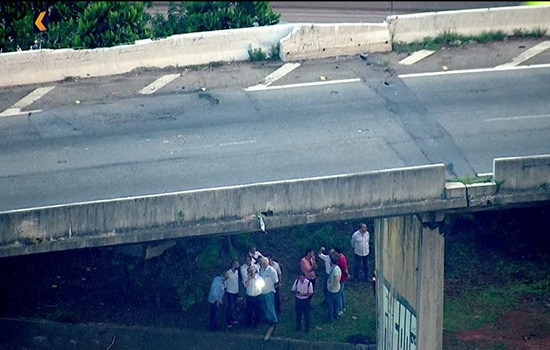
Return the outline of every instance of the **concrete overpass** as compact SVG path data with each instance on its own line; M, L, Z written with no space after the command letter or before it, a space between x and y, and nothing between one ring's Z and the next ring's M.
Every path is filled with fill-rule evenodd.
M494 159L491 181L466 185L460 182L445 182L445 164L439 164L370 172L200 190L0 212L0 257L12 256L81 248L166 240L189 236L252 232L257 232L265 225L266 229L361 218L375 218L375 236L378 310L378 349L396 349L398 344L405 344L412 349L442 349L444 262L444 238L438 230L445 213L460 211L490 210L513 206L525 206L550 201L550 155Z

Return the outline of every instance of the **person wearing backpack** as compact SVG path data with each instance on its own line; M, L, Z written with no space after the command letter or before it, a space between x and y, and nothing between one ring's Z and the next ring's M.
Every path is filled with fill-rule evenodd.
M305 273L301 272L298 279L296 279L293 285L291 290L296 296L295 300L296 320L296 331L301 331L301 324L302 314L304 317L304 331L308 334L310 327L310 296L313 295L313 287L312 282L305 278Z

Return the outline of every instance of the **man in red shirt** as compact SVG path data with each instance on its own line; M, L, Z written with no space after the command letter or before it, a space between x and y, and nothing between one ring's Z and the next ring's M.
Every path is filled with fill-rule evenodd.
M342 315L346 311L346 307L344 291L344 286L349 276L349 272L346 258L342 251L338 246L334 248L335 255L338 259L337 264L340 268L342 272L341 280L340 282L341 286L338 299L338 315Z

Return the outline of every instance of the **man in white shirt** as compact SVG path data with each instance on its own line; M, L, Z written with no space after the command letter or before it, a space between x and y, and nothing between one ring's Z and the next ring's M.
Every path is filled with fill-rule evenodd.
M264 280L260 276L256 274L257 270L253 267L249 267L247 274L247 278L245 283L246 293L246 324L249 326L253 325L255 329L259 325L261 318L262 314L261 309L261 302L262 290L265 284Z
M273 260L273 256L271 254L267 254L267 258L269 259L269 265L273 267L276 270L278 277L279 282L276 284L275 289L275 310L277 314L281 313L280 292L279 288L282 284L282 272L279 263Z
M250 248L249 253L250 258L251 256L252 262L252 263L260 265L260 258L264 257L263 256L256 248L255 246L254 246Z
M334 249L330 250L328 255L324 253L326 252L325 247L321 247L318 253L318 257L322 259L324 261L325 267L325 271L324 278L322 282L323 286L323 291L324 299L321 305L326 305L327 297L327 283L328 277L332 268L330 258L334 253Z
M369 282L369 270L368 265L367 258L369 254L369 245L370 235L367 229L367 224L362 223L359 229L352 236L351 241L351 245L354 252L355 259L353 269L353 277L359 282L359 269L362 261L363 267L363 273L365 282Z
M301 331L301 323L302 313L304 316L304 329L307 334L309 332L310 324L310 297L313 293L313 286L311 282L305 278L304 272L301 272L299 277L294 283L291 290L296 296L295 306L296 314L296 331Z
M327 313L328 322L332 322L333 320L337 319L338 313L338 298L340 294L340 281L342 274L340 267L337 264L338 258L335 256L331 256L331 260L332 266L327 283L328 296L327 303L328 315Z
M252 263L252 259L251 259L250 255L246 255L245 260L245 264L241 265L240 272L242 283L242 285L246 288L245 284L247 279L248 279L248 271L249 267L253 267L256 271L255 270L256 274L257 274L259 270L259 265Z
M260 271L260 276L264 279L265 285L262 290L262 308L265 318L269 325L273 326L278 322L277 315L276 316L274 301L275 287L279 282L277 273L273 267L269 265L269 261L266 257L259 258L261 266Z
M226 319L228 329L231 328L233 324L237 324L238 322L236 318L235 311L236 302L239 294L239 276L238 278L239 270L239 262L235 260L232 264L230 269L226 272L227 274L227 278L225 282L227 299L228 303Z

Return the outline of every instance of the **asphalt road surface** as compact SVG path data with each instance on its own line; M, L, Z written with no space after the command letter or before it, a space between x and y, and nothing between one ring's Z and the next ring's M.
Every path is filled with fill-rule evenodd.
M66 105L29 116L0 118L0 211L49 205L288 179L349 173L442 162L447 165L449 176L464 176L491 171L494 157L546 154L550 148L550 67L485 73L403 78L365 74L361 82L250 92L239 89L222 89L205 92L132 98L79 106Z
M281 23L321 23L364 22L383 22L386 17L393 14L400 14L437 11L509 6L515 6L521 4L521 2L498 2L500 1L486 2L444 2L428 1L424 2L404 1L371 2L367 1L323 1L319 2L289 1L271 1L270 5L275 12L281 14ZM154 7L149 11L152 13L167 13L169 2L154 2Z

